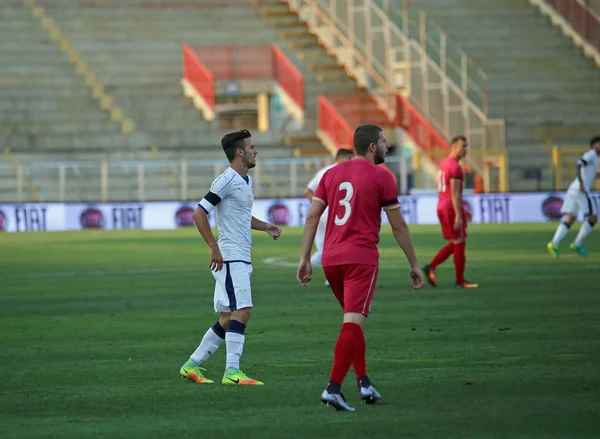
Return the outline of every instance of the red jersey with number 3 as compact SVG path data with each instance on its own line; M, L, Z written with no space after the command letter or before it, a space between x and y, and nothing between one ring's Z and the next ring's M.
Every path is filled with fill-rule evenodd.
M400 207L396 183L392 175L387 169L380 167L365 159L354 159L342 162L325 173L316 190L313 199L321 202L329 207L322 261L322 266L330 266L350 264L379 265L379 253L377 249L381 224L381 208L388 210Z
M451 179L460 179L460 188L461 200L462 198L462 190L464 178L464 174L462 168L459 163L458 160L453 157L446 157L440 165L438 176L438 210L448 207L452 208Z

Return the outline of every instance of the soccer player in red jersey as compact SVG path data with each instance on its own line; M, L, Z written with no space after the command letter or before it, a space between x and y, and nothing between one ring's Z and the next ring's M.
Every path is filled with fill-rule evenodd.
M442 230L443 238L449 242L442 247L430 263L423 268L428 281L432 286L437 287L435 272L436 267L453 255L454 259L456 282L456 287L463 288L477 288L478 285L465 280L464 275L466 261L465 252L467 232L466 214L463 203L462 195L464 179L464 173L459 161L467 155L468 143L464 136L456 136L451 143L451 154L443 160L440 166L438 176L438 199L437 213Z
M361 398L365 403L376 403L382 398L369 381L366 368L366 348L362 326L369 313L378 274L379 256L378 247L382 208L386 211L394 236L409 261L413 288L420 288L423 283L423 278L415 252L409 230L401 212L396 183L389 171L376 165L384 162L389 146L381 128L375 125L361 125L355 131L353 140L356 157L341 163L326 172L317 187L305 225L302 242L302 253L296 278L305 287L312 274L311 258L310 254L320 218L325 209L329 207L322 261L322 265L333 292L344 311L343 323L334 351L334 362L328 385L321 395L321 401L339 410L354 411L341 393L341 385L352 364L356 374Z

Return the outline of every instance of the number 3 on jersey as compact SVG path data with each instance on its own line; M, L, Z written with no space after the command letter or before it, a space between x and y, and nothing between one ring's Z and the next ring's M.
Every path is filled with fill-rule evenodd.
M344 225L348 220L351 214L352 209L350 203L354 193L354 188L350 182L342 182L339 186L339 191L345 190L346 192L345 197L338 203L345 209L344 214L340 219L336 214L334 221L335 224L339 226Z

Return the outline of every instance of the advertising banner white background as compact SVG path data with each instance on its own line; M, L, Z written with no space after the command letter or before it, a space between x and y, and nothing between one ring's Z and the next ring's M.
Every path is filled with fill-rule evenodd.
M192 215L197 206L196 202L147 202L145 203L104 203L72 204L50 203L0 204L0 230L11 232L38 231L58 231L92 229L121 230L126 229L163 230L194 226ZM465 196L466 209L472 216L471 223L538 223L561 219L560 210L565 193L520 193L516 194L492 194ZM302 226L310 207L310 202L304 198L295 199L258 199L254 201L253 214L256 218L269 222L292 227ZM404 216L409 224L438 224L436 209L437 205L437 195L404 196L400 197ZM209 218L211 226L215 227L217 223L216 215L213 211ZM600 193L596 192L591 195L600 206ZM382 211L382 223L387 224L387 217Z

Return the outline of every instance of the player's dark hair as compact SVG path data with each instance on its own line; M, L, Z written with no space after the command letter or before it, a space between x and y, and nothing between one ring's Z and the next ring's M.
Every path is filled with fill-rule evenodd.
M591 139L590 143L590 147L593 147L594 144L599 143L600 143L600 136L595 136Z
M243 150L245 145L244 144L244 139L251 137L251 133L247 130L242 130L226 134L222 139L221 143L226 156L230 163L235 159L237 149L241 148Z
M354 133L353 143L356 154L360 156L364 156L367 154L370 144L373 143L377 144L379 137L379 133L383 131L381 127L371 124L364 124L357 127Z
M452 145L458 142L458 141L462 141L465 143L467 143L467 140L465 136L463 135L458 135L454 137L453 137L451 141L451 143Z
M345 148L339 148L336 154L336 160L337 160L343 157L347 157L352 158L354 153L353 152L352 150Z

